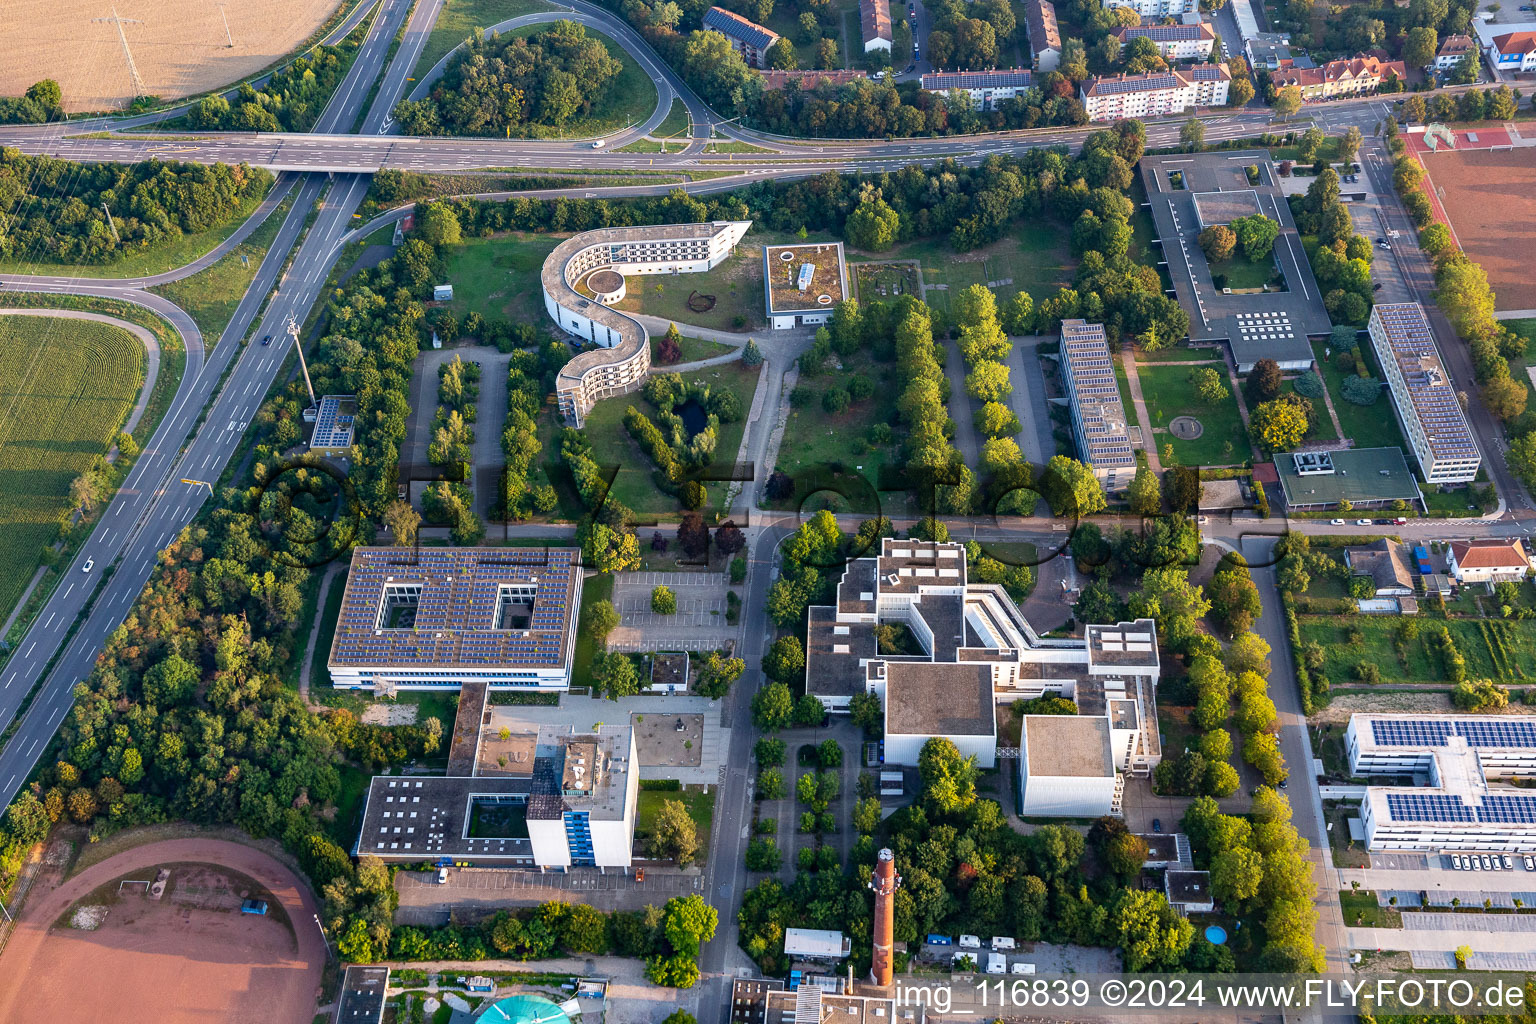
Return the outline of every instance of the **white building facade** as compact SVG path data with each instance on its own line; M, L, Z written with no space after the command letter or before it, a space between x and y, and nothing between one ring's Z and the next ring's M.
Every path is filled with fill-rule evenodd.
M1081 98L1089 121L1109 121L1127 118L1142 118L1181 113L1200 107L1222 106L1227 103L1231 76L1226 64L1204 64L1182 69L1144 74L1090 77L1081 86Z
M535 790L528 799L527 826L535 864L543 868L595 867L601 869L628 869L632 863L633 836L638 798L639 769L633 731L628 727L603 726L596 734L571 734L549 754L558 770L558 793L541 793L536 773Z
M1180 19L1187 14L1197 14L1199 10L1198 0L1104 0L1104 7L1112 9L1127 8L1136 11L1144 21L1166 18Z
M1156 45L1161 56L1171 61L1205 60L1209 58L1217 36L1210 25L1204 22L1193 24L1165 25L1144 25L1133 27L1122 27L1116 34L1122 46L1137 38L1148 38Z

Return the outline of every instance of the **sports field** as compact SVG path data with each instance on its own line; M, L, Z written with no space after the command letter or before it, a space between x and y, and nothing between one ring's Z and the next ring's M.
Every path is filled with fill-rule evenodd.
M71 482L105 453L140 390L146 357L141 343L124 330L95 322L37 317L0 317L0 529L6 540L0 547L0 618L9 611L35 571L44 547L58 537L58 521L68 508Z
M1536 309L1536 282L1528 272L1536 257L1536 148L1444 152L1421 156L1438 201L1461 248L1486 271L1500 310Z

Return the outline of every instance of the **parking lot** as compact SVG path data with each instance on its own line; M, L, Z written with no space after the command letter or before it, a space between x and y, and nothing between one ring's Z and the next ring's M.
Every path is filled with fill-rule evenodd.
M620 615L620 623L607 638L608 649L613 651L710 650L731 645L739 636L739 626L726 622L727 580L722 573L638 572L619 574L615 576L613 602ZM675 594L677 610L674 614L658 614L651 610L652 591L659 586L667 586Z

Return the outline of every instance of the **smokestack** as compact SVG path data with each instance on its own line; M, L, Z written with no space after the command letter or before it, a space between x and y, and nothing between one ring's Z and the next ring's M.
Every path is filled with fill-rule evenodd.
M872 979L876 986L887 987L893 983L894 894L902 879L895 873L893 852L887 848L879 851L870 887L875 893L873 932Z

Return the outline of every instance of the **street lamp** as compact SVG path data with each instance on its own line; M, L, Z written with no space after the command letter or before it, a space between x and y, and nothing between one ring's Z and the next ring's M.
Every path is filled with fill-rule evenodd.
M0 900L0 913L3 913L8 923L14 924L14 919L2 900Z
M323 924L317 914L311 915L322 936L322 940L325 946L328 960L332 958L331 953L328 936Z

